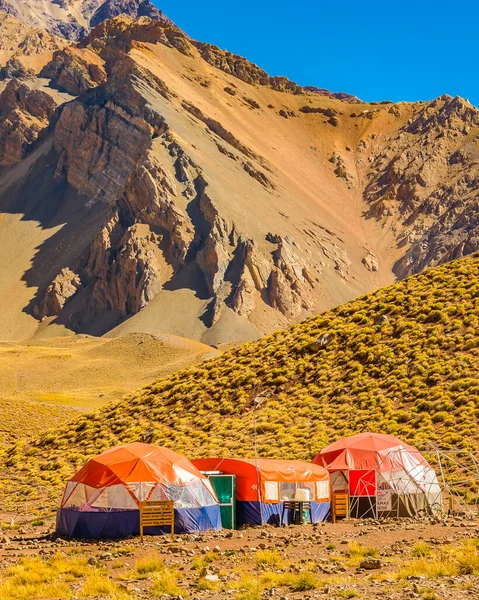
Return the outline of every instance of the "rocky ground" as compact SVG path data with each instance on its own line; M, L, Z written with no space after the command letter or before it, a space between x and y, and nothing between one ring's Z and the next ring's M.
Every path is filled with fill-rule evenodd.
M284 600L323 598L404 599L415 598L429 600L477 598L479 579L479 521L456 516L441 522L407 520L371 521L348 520L335 524L326 523L318 526L292 526L283 529L270 527L179 536L147 537L142 545L137 537L114 542L67 541L53 536L53 519L31 521L11 530L4 522L4 532L0 537L0 561L1 569L0 598L75 598L86 597L109 598L178 598L251 600L272 597ZM34 595L24 596L22 585L32 581L40 588L29 588Z

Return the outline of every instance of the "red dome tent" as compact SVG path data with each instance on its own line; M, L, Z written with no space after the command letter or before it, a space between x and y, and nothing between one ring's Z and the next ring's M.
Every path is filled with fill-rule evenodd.
M67 484L57 515L57 532L71 537L88 538L116 538L139 534L139 503L143 501L173 500L175 504L175 533L214 529L221 529L220 509L209 480L198 471L188 459L168 449L144 443L133 443L111 448L86 463ZM145 528L145 533L163 533L162 527Z
M417 449L392 436L375 433L364 433L339 440L324 449L312 461L326 468L330 473L333 492L347 492L350 498L349 515L355 517L365 517L412 516L422 513L431 513L442 509L441 490L434 470Z
M284 500L294 499L298 490L304 490L311 501L311 513L313 522L325 521L330 515L330 497L329 474L327 470L311 463L293 460L226 458L204 458L191 461L201 472L230 474L236 476L236 505L238 525L249 524L260 525L266 523L279 524Z

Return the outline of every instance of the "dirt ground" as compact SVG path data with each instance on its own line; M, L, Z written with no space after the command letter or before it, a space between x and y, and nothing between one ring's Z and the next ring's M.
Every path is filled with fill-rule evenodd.
M9 528L7 515L3 515L3 531L0 535L0 598L58 598L62 595L44 595L22 596L17 586L18 595L9 595L9 582L18 580L19 564L24 579L26 570L63 560L60 573L66 573L68 560L74 560L85 569L95 569L101 576L105 585L94 588L83 579L94 576L80 570L67 584L71 592L70 598L147 598L214 600L226 599L253 600L272 597L282 600L325 598L395 599L454 600L479 598L479 520L457 517L438 522L405 519L380 522L367 520L279 528L268 526L232 531L175 536L147 537L142 544L137 537L116 541L93 542L55 538L53 516L38 525L35 520L16 529ZM25 561L33 557L37 561L25 567Z

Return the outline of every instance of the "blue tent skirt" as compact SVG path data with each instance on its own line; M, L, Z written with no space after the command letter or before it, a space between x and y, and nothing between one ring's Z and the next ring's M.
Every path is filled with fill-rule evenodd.
M70 508L59 508L57 512L56 529L57 534L75 538L90 539L114 539L140 535L139 510L115 510L94 512L77 510ZM200 531L221 530L221 517L219 504L197 508L183 508L175 509L175 533L195 533ZM170 533L170 527L144 527L144 535L159 535Z
M283 508L283 503L267 503L256 501L237 501L237 525L260 525L264 524L281 525L281 520ZM313 523L317 523L329 520L331 511L331 502L311 502L311 514ZM284 518L284 524L289 524L290 516L289 511L285 511Z

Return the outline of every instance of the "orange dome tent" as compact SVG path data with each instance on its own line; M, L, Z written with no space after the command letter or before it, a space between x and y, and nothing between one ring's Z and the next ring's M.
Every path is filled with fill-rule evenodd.
M393 436L376 433L363 433L344 438L324 448L312 461L326 468L330 473L333 492L348 492L350 499L350 516L359 517L411 516L421 513L430 513L442 508L441 490L434 470L417 449Z
M311 502L311 514L313 522L325 521L328 517L330 512L329 472L325 469L311 463L296 460L225 458L204 458L191 461L203 473L220 473L236 475L236 497L237 525L270 523L279 524L281 518L283 501L294 499L298 490L305 490Z
M143 501L173 500L175 504L175 532L192 532L211 529L221 529L219 506L209 480L198 471L188 459L168 449L145 443L134 443L112 448L87 462L72 478L67 484L57 516L57 532L73 537L88 538L116 538L139 533L139 503ZM146 533L163 533L162 528L146 528Z

